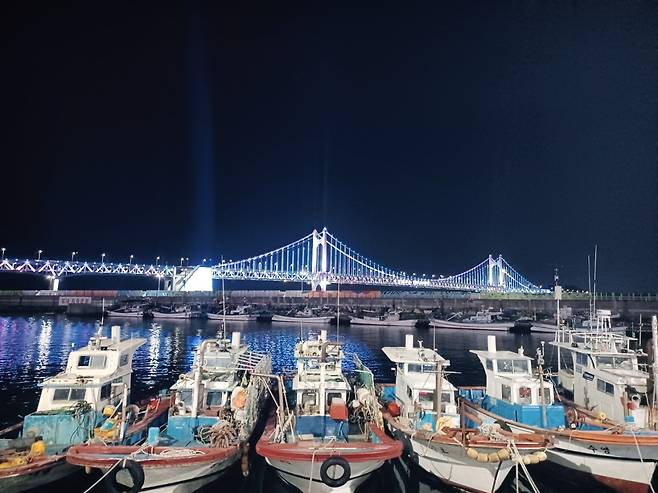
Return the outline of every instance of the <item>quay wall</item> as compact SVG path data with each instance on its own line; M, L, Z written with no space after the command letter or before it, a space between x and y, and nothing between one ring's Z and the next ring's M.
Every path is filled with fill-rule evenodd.
M554 313L555 302L551 295L528 295L518 294L368 290L362 291L340 290L340 306L359 308L393 307L407 309L437 310L448 313L456 311L473 312L484 308L517 310L528 314L539 313ZM170 304L189 303L212 304L221 299L221 292L122 291L113 290L73 291L0 291L0 312L65 312L82 315L91 315L99 313L103 304L107 307L121 303L139 303ZM227 300L233 304L247 303L275 307L284 307L292 305L336 305L337 291L263 290L234 290L226 292ZM637 319L641 313L643 318L658 313L658 294L597 294L597 308L609 309L627 319ZM588 293L565 293L561 302L563 307L570 307L575 311L587 311L589 306Z

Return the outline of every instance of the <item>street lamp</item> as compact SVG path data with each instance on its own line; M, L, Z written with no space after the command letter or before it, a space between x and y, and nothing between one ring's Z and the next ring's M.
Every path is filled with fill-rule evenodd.
M156 266L159 266L160 256L157 256L156 259Z
M1 248L2 256L2 260L4 260L6 248L4 247Z
M186 263L189 268L189 257L186 257Z
M131 264L134 257L135 256L131 254L129 258L129 265Z
M184 266L183 265L184 257L181 257L180 260L180 267Z
M71 253L71 262L75 261L74 260L75 255L79 253L80 252L74 251L72 252Z
M101 258L101 263L104 264L104 259L106 255L106 253L102 253Z
M40 249L37 253L38 253L37 259L39 262L42 252L44 251Z

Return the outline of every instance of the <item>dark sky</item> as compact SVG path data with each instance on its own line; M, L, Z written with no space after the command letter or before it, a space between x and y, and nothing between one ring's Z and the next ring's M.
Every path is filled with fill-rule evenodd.
M244 3L231 10L223 2L166 4L159 2L72 3L58 7L21 2L6 7L0 20L2 119L2 215L0 241L12 256L33 256L40 247L50 257L65 257L77 249L81 258L125 260L132 252L138 260L214 257L242 258L278 247L323 226L360 252L396 269L448 275L465 269L498 252L536 284L549 284L557 264L564 284L587 286L587 255L598 242L600 287L609 291L656 291L658 282L658 8L655 2L485 2L348 8L305 2Z

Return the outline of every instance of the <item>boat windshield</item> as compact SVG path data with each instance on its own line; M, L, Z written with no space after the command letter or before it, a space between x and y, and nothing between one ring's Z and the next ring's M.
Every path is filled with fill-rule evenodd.
M408 367L408 372L427 373L432 373L436 371L436 365L432 364L409 364Z
M529 361L525 360L499 359L497 362L497 366L498 372L503 373L526 374L530 373L529 366Z
M624 356L597 356L596 359L597 364L597 368L615 368L631 370L635 368L634 362L632 357Z

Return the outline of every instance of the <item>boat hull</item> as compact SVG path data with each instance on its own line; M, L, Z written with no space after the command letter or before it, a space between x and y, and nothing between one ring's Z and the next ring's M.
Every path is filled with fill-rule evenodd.
M547 451L548 460L561 466L593 476L597 481L620 493L644 493L648 491L658 458L658 436L637 435L634 437L626 435L615 435L606 432L586 431L556 431L542 430L513 421L485 411L478 407L468 405L479 419L494 418L506 423L512 431L523 433L540 431L552 436L554 447Z
M333 316L311 317L295 317L291 316L279 315L276 314L272 316L271 322L280 322L312 324L329 324L334 317Z
M153 318L158 319L188 319L192 318L192 314L189 312L179 312L181 313L174 312L170 313L164 312L151 311Z
M50 456L40 461L36 461L21 467L10 470L0 470L0 490L4 493L18 493L36 488L61 479L75 472L78 468L66 462L65 455L59 455L55 456Z
M240 456L240 449L236 447L217 449L208 448L160 447L149 448L140 452L140 447L130 447L78 446L71 449L67 456L67 461L76 465L101 469L104 475L118 461L128 458L140 465L144 473L144 484L141 489L159 493L190 493L217 479L225 470L237 461Z
M514 322L492 323L456 322L436 319L432 319L429 323L431 327L435 328L448 329L476 330L491 331L509 331L514 326Z
M404 320L382 320L370 319L364 318L352 317L350 321L350 325L360 325L383 326L406 327L415 327L418 321L414 319Z
M143 318L143 313L142 311L134 312L124 312L112 311L108 311L107 314L108 317L112 317L131 318Z
M255 321L258 319L258 315L254 314L228 314L224 316L223 314L211 313L207 313L208 320L222 320L225 318L226 321Z

